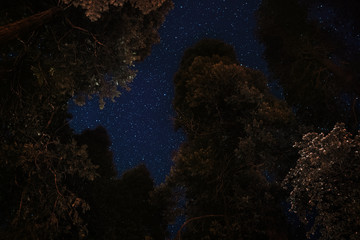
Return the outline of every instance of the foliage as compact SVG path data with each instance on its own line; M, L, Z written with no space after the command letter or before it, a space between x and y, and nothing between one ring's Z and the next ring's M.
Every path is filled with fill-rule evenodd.
M150 239L163 239L168 235L167 230L167 226L174 218L172 213L174 205L173 197L169 188L163 184L159 186L155 187L149 172L145 165L140 165L123 173L119 179L116 172L112 154L109 148L111 144L109 137L105 129L99 126L95 129L88 129L75 136L78 146L87 146L88 157L93 163L98 165L97 173L100 175L93 181L89 181L76 177L67 178L67 186L90 205L90 210L80 215L87 224L88 232L87 239L143 239L147 237Z
M4 239L164 239L167 235L167 224L174 219L176 205L185 204L186 221L178 236L187 239L296 239L290 234L280 206L285 194L279 183L290 190L291 211L295 212L303 222L312 225L308 237L319 231L322 239L357 239L359 226L359 135L352 136L359 128L359 56L355 39L360 29L357 11L359 3L336 0L263 0L257 13L258 25L257 36L265 47L264 56L274 81L278 80L284 91L286 102L272 96L267 86L267 80L261 72L241 65L238 61L233 47L218 40L206 39L185 51L178 70L174 77L175 93L173 105L176 112L175 127L183 130L187 138L173 157L174 164L165 184L155 187L149 172L143 164L128 171L118 179L110 149L111 142L105 129L101 127L75 135L68 125L67 102L72 98L81 105L94 95L98 95L100 108L104 107L106 99L113 100L120 95L120 87L128 91L135 75L134 62L142 60L150 54L151 46L159 41L158 29L173 4L171 0L71 0L53 1L18 0L1 2L0 7L0 132L0 235ZM294 145L299 149L300 158L292 146L302 132L310 129L329 133L308 133ZM320 9L330 10L334 13L329 19L319 19ZM175 199L174 191L184 194L184 198ZM346 30L336 30L338 26Z
M285 103L272 97L266 85L266 79L260 72L240 65L236 60L232 47L218 40L202 40L184 53L179 70L174 77L175 88L174 107L176 111L175 125L183 129L188 139L180 148L173 158L174 163L167 184L185 190L186 205L185 213L189 222L184 233L184 239L267 239L272 237L276 239L286 239L286 229L279 226L285 226L278 203L281 196L276 180L272 183L266 180L265 172L271 172L279 180L291 165L295 156L291 148L291 140L297 129L291 112ZM285 169L280 170L279 165Z
M172 204L171 195L165 193L169 191L162 187L155 188L153 181L145 165L140 165L124 173L120 179L108 179L102 176L93 182L86 182L79 185L79 192L89 204L92 208L83 216L88 225L89 232L88 239L104 239L109 240L114 239L141 240L146 238L153 239L164 239L167 234L167 225L170 218L166 217L168 210Z
M99 166L97 172L102 178L107 179L113 179L117 177L117 171L115 166L113 162L113 154L110 150L111 142L106 130L104 127L99 126L92 130L88 129L84 131L79 135L75 136L75 138L79 146L87 145L87 151L92 163Z
M21 238L22 239L54 239L60 234L66 234L72 231L77 231L81 239L85 237L87 233L87 228L79 214L89 210L89 205L81 198L68 189L64 183L66 178L70 176L75 176L92 181L96 176L95 167L88 158L85 147L78 147L75 141L68 143L61 143L58 139L54 139L46 135L42 135L35 143L31 142L23 143L18 141L2 145L0 153L1 159L1 171L11 171L15 174L9 177L6 182L2 182L2 188L11 188L2 192L1 199L11 197L18 205L12 205L12 208L5 204L1 210L8 217L3 223L1 231L2 235L7 239Z
M290 201L292 205L291 210L299 215L300 219L307 224L309 218L315 218L312 228L308 233L309 238L318 229L320 229L321 239L359 239L360 213L360 206L358 200L360 196L359 182L360 160L359 150L360 146L360 135L353 136L345 129L344 124L336 124L332 131L327 134L310 132L304 135L302 141L296 143L295 147L299 148L300 157L295 168L291 169L283 183L286 188L290 188Z
M4 239L57 239L63 235L74 235L81 239L85 237L87 233L86 225L80 215L90 208L84 200L69 189L65 180L70 177L76 177L92 181L96 176L96 166L88 159L86 149L77 145L66 122L66 103L68 95L60 91L62 85L52 82L40 82L46 79L41 75L37 75L38 81L26 81L32 78L32 72L27 69L18 68L14 69L15 73L11 71L6 74L13 77L11 82L3 82L1 98L1 115L0 120L1 126L0 171L5 175L1 184L1 199L8 199L1 205L2 221L0 232Z
M223 140L231 151L239 147L239 139L254 141L263 141L254 144L262 147L253 151L260 155L261 149L265 151L276 151L271 145L277 145L278 151L273 159L267 159L268 163L281 161L282 157L288 159L287 153L285 149L289 149L289 137L294 135L297 127L292 113L284 101L280 101L271 95L266 85L266 80L261 72L241 66L233 59L234 55L218 55L220 47L216 46L213 56L210 51L204 51L208 56L200 56L194 57L191 65L186 67L184 59L174 79L175 85L174 107L176 111L175 125L182 127L190 141L196 138L205 138L216 135L224 135ZM190 52L208 45L215 44L219 45L219 41L211 40L203 40L185 53L184 57L188 56ZM228 45L222 43L222 48L232 48ZM266 150L265 145L269 145ZM250 158L249 154L245 155Z
M2 239L84 239L92 234L91 223L88 217L91 209L101 210L100 205L93 205L100 202L101 195L96 195L97 202L93 200L95 194L107 194L108 203L120 185L122 189L125 183L118 183L110 149L110 142L104 129L99 128L92 132L86 132L81 136L75 136L68 124L67 103L75 95L80 98L97 94L100 98L100 107L104 106L104 98L115 98L118 94L118 85L128 89L128 84L133 77L132 63L136 60L141 60L150 53L151 45L159 40L157 30L172 5L171 1L167 1L145 14L129 3L125 3L122 7L112 8L102 14L102 18L92 23L80 10L71 5L56 5L57 1L7 1L1 3L1 32L10 36L6 43L1 42L0 51L0 81L2 85L0 92L0 176L0 213L1 217L0 232ZM137 177L142 178L146 184L142 188L135 184L131 185L138 188L139 194L129 191L121 191L125 195L135 195L139 197L136 201L132 199L119 206L113 202L108 206L117 207L112 210L106 209L113 216L130 206L151 212L149 191L153 189L152 181L145 170L132 178L135 182ZM160 213L155 221L151 222L158 232L164 233L162 218ZM134 219L134 226L128 226L128 230L136 232L137 223ZM54 7L61 10L52 15ZM128 215L123 213L121 222ZM140 211L136 219L140 219ZM115 225L110 224L108 230ZM103 193L100 186L104 186ZM119 200L120 196L113 198Z
M87 97L98 94L100 108L104 107L106 98L113 100L120 95L119 87L130 91L129 85L136 73L132 68L135 61L143 60L151 52L151 46L159 41L158 29L164 20L166 14L172 7L172 1L166 1L149 1L153 6L152 10L143 12L137 8L141 5L128 3L105 9L98 5L94 5L95 1L80 1L84 5L95 7L103 12L102 18L92 22L83 14L81 10L72 6L78 2L73 0L69 5L61 4L62 14L51 19L44 20L41 15L33 19L35 15L31 15L28 10L20 13L11 9L31 9L31 11L47 11L43 9L54 7L50 0L41 4L25 1L15 6L5 4L5 8L2 9L3 14L7 16L5 23L9 23L12 19L31 19L37 27L34 31L22 35L20 41L11 41L9 45L2 46L2 62L8 62L13 69L21 63L23 68L31 69L35 75L45 77L47 81L58 82L66 92L72 96L77 95L76 102L81 105L85 103ZM18 32L25 32L33 27L25 25L26 21L19 20L19 26L14 23L3 26L4 34L9 33L16 37ZM43 80L38 78L39 83L47 84ZM11 81L8 77L2 81ZM22 23L26 29L21 29ZM16 26L17 32L12 31ZM16 58L10 57L17 54Z
M358 158L357 153L358 143L358 136L352 137L350 133L354 134L358 131L360 110L358 99L360 91L358 82L359 70L359 47L357 37L359 33L359 17L355 12L359 5L356 1L347 2L336 0L323 1L293 0L288 1L278 0L263 0L257 13L258 26L257 33L258 38L265 46L264 57L267 62L273 80L277 80L283 89L286 101L292 106L298 120L308 126L313 126L311 132L304 135L303 140L294 145L300 149L300 157L295 168L290 171L283 183L285 187L290 188L290 201L292 205L292 210L298 214L303 222L312 225L312 229L308 232L308 236L313 235L320 231L322 239L357 239L359 225L358 212L358 203L352 200L359 198L357 189L358 175ZM338 122L344 122L344 124L334 124ZM312 131L323 132L319 134Z
M257 34L259 41L265 45L264 56L273 79L278 81L283 88L286 101L293 107L299 120L305 124L314 126L316 130L326 129L328 132L337 121L345 122L354 133L358 129L359 105L357 98L360 92L358 81L359 57L358 46L354 45L359 29L355 28L356 23L349 17L355 14L343 15L337 8L333 8L332 4L344 6L340 9L350 9L346 2L330 1L280 0L263 0L257 13L258 25ZM354 27L351 27L353 21Z
M138 9L145 15L159 8L166 0L154 0L150 1L134 0L95 0L91 1L75 0L62 0L66 4L70 4L76 7L80 6L82 8L86 10L85 15L92 21L96 21L100 18L102 13L109 11L110 7L114 6L115 7L123 7L124 4L127 3L131 4L131 6Z

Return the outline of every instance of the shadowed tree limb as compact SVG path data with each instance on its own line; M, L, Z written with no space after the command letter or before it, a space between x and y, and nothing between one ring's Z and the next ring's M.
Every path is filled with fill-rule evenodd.
M12 23L8 24L4 26L0 26L0 45L5 44L12 40L16 39L40 27L46 23L50 21L60 13L63 12L63 9L59 7L54 7L25 18Z
M202 219L206 218L217 217L225 217L225 215L202 215L204 216L194 217L189 219L182 225L177 233L175 240L181 240L181 232L184 227L189 223L193 221Z

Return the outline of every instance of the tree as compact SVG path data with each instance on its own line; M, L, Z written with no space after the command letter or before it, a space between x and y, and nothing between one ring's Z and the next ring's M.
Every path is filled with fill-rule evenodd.
M110 147L111 143L108 135L105 129L100 126L92 130L88 129L75 137L79 146L86 147L89 159L98 166L97 171L99 175L94 181L85 180L78 177L67 177L67 184L71 190L87 202L90 206L90 210L80 215L89 229L87 239L139 239L143 240L146 237L150 239L163 239L168 236L167 227L168 223L173 220L172 208L174 207L173 197L169 188L165 184L155 187L149 172L145 165L140 165L127 171L119 178L117 176Z
M93 208L89 211L88 220L90 229L89 234L89 239L126 239L130 240L137 239L143 239L148 234L145 223L149 216L149 192L153 190L153 182L145 166L140 166L125 173L121 179L116 179L109 181L102 179L89 186L85 193L89 195L89 202Z
M61 90L72 96L77 95L77 103L84 104L87 96L98 95L100 108L104 107L106 97L112 100L120 95L118 86L129 90L129 84L136 74L131 68L135 61L143 60L151 52L151 46L159 41L158 29L161 25L167 12L172 8L172 0L160 1L148 1L152 7L146 10L138 1L126 1L120 5L120 1L111 1L113 7L101 8L107 1L97 1L103 4L96 5L91 1L81 1L80 6L88 9L85 16L81 9L73 7L79 5L79 1L64 1L58 6L54 6L51 0L43 3L23 1L14 6L10 3L6 3L2 11L7 18L3 20L5 25L0 28L2 35L10 35L7 39L22 37L17 41L12 41L7 44L2 44L2 62L8 63L8 67L0 71L5 73L11 70L16 71L16 67L23 63L28 63L22 66L32 70L42 85L49 81L56 82ZM3 81L11 81L11 76L5 74ZM27 9L24 13L13 10L22 8ZM30 14L28 8L32 12L40 11L37 15ZM10 23L13 18L21 20ZM97 15L100 9L102 13L101 17ZM59 13L58 18L53 16ZM93 14L98 16L94 19Z
M358 81L359 70L359 53L355 37L359 32L358 24L350 8L357 2L349 5L343 1L316 1L294 0L287 1L281 0L264 0L261 4L257 14L258 23L257 36L260 41L265 47L264 56L273 79L278 80L284 91L286 100L294 109L298 118L302 123L314 126L317 131L325 130L329 131L336 122L345 122L352 132L356 132L358 128L359 110L359 103L357 99L360 93ZM341 8L333 8L341 5ZM343 15L346 11L349 15Z
M1 218L0 233L3 239L84 239L88 234L86 214L89 209L89 197L77 188L82 183L89 183L100 177L99 173L111 179L115 174L113 165L108 162L112 155L108 149L109 144L106 133L98 129L94 135L102 137L97 149L104 154L104 161L100 160L95 149L88 149L79 142L86 142L90 147L97 144L93 139L84 140L74 134L68 125L67 103L75 94L79 98L98 94L101 108L104 104L104 98L112 98L118 95L118 84L126 88L133 75L131 65L136 60L141 60L150 53L151 45L158 40L157 30L172 4L169 0L158 4L149 12L143 13L139 7L127 2L120 7L112 7L107 11L102 13L102 18L92 22L83 14L83 10L62 2L57 6L57 1L25 1L1 2L1 33L15 34L0 45L0 81L2 85L0 92L0 171L1 175L0 212ZM52 11L53 7L61 8L56 17ZM14 25L17 31L10 31ZM71 179L80 184L71 183ZM93 161L100 166L94 165Z
M74 137L80 146L85 145L87 146L87 150L89 158L91 159L92 163L99 166L97 172L102 178L107 179L113 179L117 177L117 172L116 167L113 162L113 154L110 150L111 142L109 137L105 128L101 126L99 126L93 130L88 129L84 131L79 135Z
M79 6L85 10L85 15L92 21L96 21L101 17L103 13L109 11L110 7L122 7L126 4L130 4L133 7L138 9L145 15L153 11L158 9L167 0L153 0L149 1L135 0L100 0L90 1L74 0L76 1L68 0L62 0L66 4L70 4L76 7Z
M1 206L0 213L7 218L2 218L2 223L0 231L3 239L57 239L58 235L67 234L78 235L80 239L84 238L87 233L87 228L79 214L88 210L89 205L66 186L66 177L75 176L82 179L93 180L96 176L95 167L87 157L86 151L84 147L78 147L75 141L68 143L62 143L56 138L43 134L35 142L23 142L19 139L5 142L0 149L1 165L0 171L8 174L1 184L2 190L0 200L7 199Z
M358 230L360 226L360 205L358 201L360 197L359 178L360 164L359 146L360 148L360 139L359 135L353 136L346 130L344 124L337 124L328 134L311 132L304 135L301 141L294 144L299 150L300 157L295 167L289 172L283 183L284 187L290 190L290 196L291 210L297 214L304 223L308 223L311 218L315 219L311 228L308 233L308 238L317 231L320 231L321 235L320 239L358 239L360 234Z
M150 176L150 174L145 165L140 165L125 172L120 179L113 179L99 178L93 182L89 182L83 191L86 195L84 198L89 202L91 209L85 214L84 218L89 225L89 232L88 239L102 239L107 240L118 239L133 240L154 239L164 239L167 234L167 226L170 219L167 217L168 211L172 204L171 196L166 188L162 187L155 188L153 180Z
M167 183L174 188L184 189L186 202L185 213L187 220L186 229L180 238L187 239L287 239L287 229L278 226L286 226L279 205L281 194L278 184L295 159L295 155L291 148L291 139L295 137L296 127L292 113L285 103L272 96L267 88L265 77L258 71L240 65L237 61L232 47L218 40L202 40L186 51L174 79L175 87L174 107L176 112L175 123L177 127L183 129L187 138L173 158L174 163ZM274 176L273 180L266 180L266 173Z
M31 79L33 74L25 69L20 69L14 76L15 80L11 82L5 82L1 97L1 115L0 119L1 125L0 169L1 173L5 173L1 183L1 199L7 199L1 207L2 222L0 232L3 239L58 239L60 235L77 236L81 239L85 237L87 233L86 225L80 216L81 212L88 210L88 204L80 197L70 190L66 183L66 178L75 177L92 181L96 176L96 166L88 159L86 149L77 145L66 122L66 104L68 99L60 94L56 95L56 88L53 84L39 85L35 82L25 82L21 84L15 77L23 77L22 80Z

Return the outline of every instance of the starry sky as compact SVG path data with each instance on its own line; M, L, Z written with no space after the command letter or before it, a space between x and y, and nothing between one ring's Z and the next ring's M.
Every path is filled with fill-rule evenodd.
M254 13L262 0L173 0L175 7L168 15L159 32L162 42L153 46L151 55L142 62L135 65L138 72L136 77L131 85L132 90L121 95L115 103L107 102L104 109L100 110L98 106L98 99L94 98L84 106L80 107L69 101L69 111L73 116L70 125L77 134L88 128L92 129L99 125L106 128L111 138L115 164L120 175L125 171L142 163L146 164L154 179L156 184L163 182L170 169L172 163L171 156L185 139L181 131L175 132L172 120L174 113L172 106L172 99L174 94L173 83L173 77L179 65L184 50L193 45L199 40L205 38L213 38L222 40L234 46L239 60L243 65L265 71L267 66L262 58L262 48L254 36L255 20Z

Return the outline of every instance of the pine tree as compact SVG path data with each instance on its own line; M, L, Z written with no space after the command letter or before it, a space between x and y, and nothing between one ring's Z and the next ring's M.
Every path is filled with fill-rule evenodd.
M176 111L175 124L184 131L187 138L173 158L174 163L168 182L176 188L184 189L186 202L185 213L187 220L185 233L178 233L186 239L287 239L287 230L278 204L281 195L278 182L292 165L296 156L291 148L291 143L296 127L292 113L285 103L272 96L267 88L265 76L258 71L240 65L237 61L232 47L218 40L203 40L185 51L179 70L174 77L175 87L174 107ZM274 180L266 179L267 175L272 175Z

